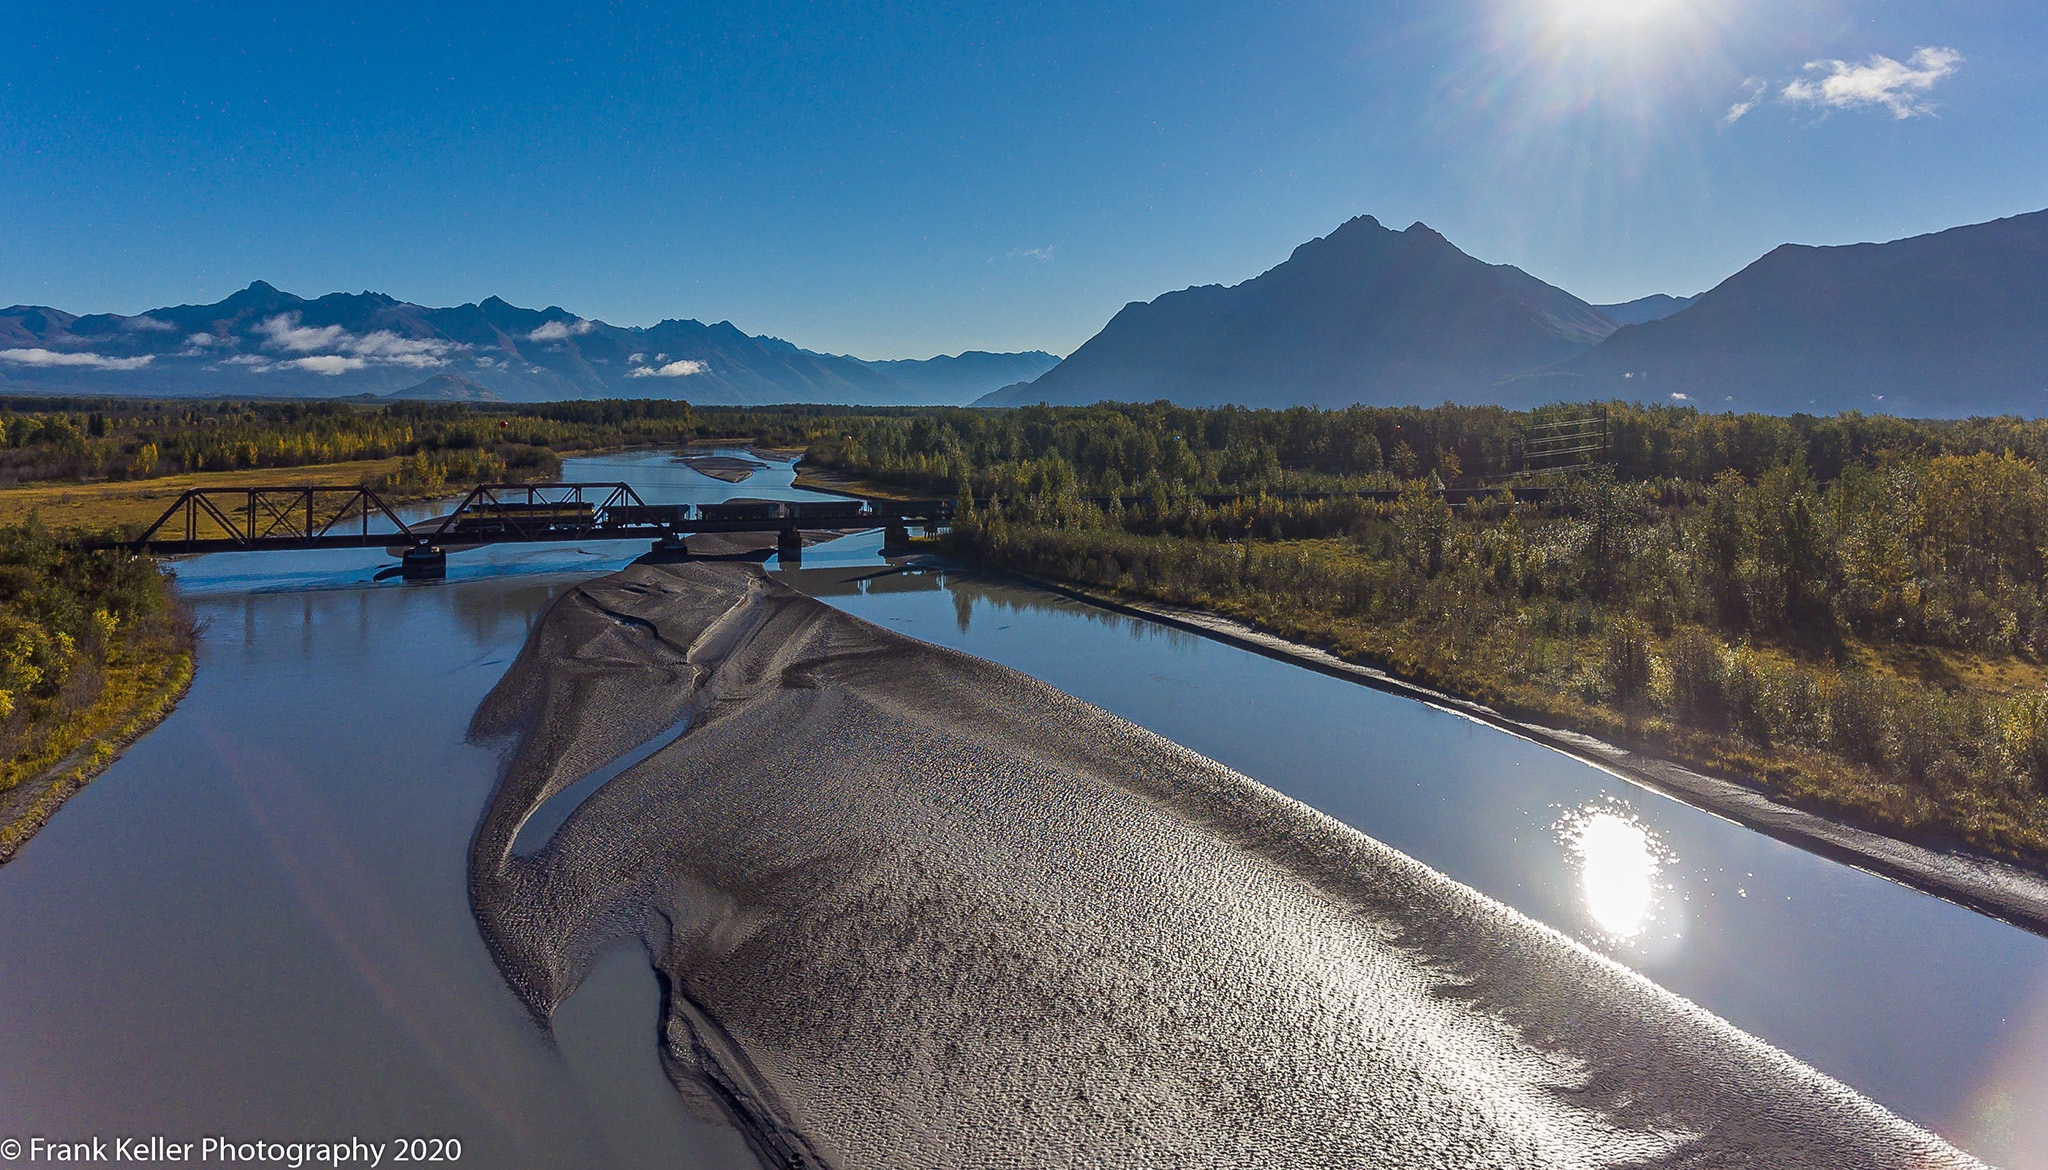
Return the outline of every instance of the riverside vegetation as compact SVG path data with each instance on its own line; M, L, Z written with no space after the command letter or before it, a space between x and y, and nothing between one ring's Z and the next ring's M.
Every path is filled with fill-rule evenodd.
M554 478L563 454L638 445L680 442L697 437L696 419L688 403L666 400L552 403L496 409L434 403L269 402L45 398L0 400L0 488L43 483L142 482L162 477L263 469L288 470L349 463L392 465L362 481L400 498L439 494L453 483Z
M2048 424L2012 419L1922 422L1850 414L1828 418L1706 415L1684 408L1607 407L1601 465L1528 478L1555 486L1541 503L1492 494L1455 509L1433 488L1494 483L1524 467L1523 436L1564 409L1522 414L1497 409L1185 410L1160 404L848 418L810 442L810 460L852 476L957 493L962 507L948 547L990 565L1131 597L1201 607L1538 721L1582 730L1772 789L1784 799L1903 836L2048 865L2048 487L2036 460L2048 450ZM1358 488L1396 493L1391 500L1280 498L1280 492Z
M171 601L163 574L151 559L116 550L84 550L33 520L0 528L0 860L5 860L75 788L111 759L119 744L155 723L182 691L192 675L192 629L186 614Z

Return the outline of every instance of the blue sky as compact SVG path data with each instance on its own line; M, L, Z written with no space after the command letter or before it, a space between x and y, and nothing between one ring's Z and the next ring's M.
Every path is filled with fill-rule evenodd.
M2018 0L1436 0L1390 3L1042 3L301 6L164 3L16 8L0 54L0 188L12 223L0 240L0 300L117 313L218 297L259 277L302 295L371 289L434 305L498 296L634 325L669 317L724 319L813 348L882 358L981 348L1072 350L1126 302L1191 284L1242 281L1357 213L1400 227L1421 219L1481 259L1511 263L1596 302L1707 288L1778 243L1886 239L2048 207L2048 14Z

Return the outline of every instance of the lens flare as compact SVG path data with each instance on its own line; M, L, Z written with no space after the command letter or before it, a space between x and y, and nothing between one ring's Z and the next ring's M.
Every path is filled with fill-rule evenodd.
M1572 813L1559 823L1560 837L1577 866L1585 909L1597 928L1610 938L1625 942L1641 936L1654 918L1664 858L1653 834L1624 812L1614 808L1602 807Z

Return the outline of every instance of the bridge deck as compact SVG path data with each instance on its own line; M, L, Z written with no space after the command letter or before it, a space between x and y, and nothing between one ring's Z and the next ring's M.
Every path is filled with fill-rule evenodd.
M408 525L370 489L293 486L189 490L136 539L102 538L92 544L161 553L286 550L616 540L661 540L702 533L769 532L947 523L952 514L952 502L872 500L767 501L649 505L625 483L480 484L445 517Z

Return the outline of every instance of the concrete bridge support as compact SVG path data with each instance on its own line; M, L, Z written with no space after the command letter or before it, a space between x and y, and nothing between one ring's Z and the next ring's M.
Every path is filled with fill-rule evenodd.
M445 550L436 545L420 544L406 550L401 559L401 576L404 581L445 579L447 558Z
M689 550L684 533L670 531L652 543L649 552L641 559L650 563L671 563L688 560Z

